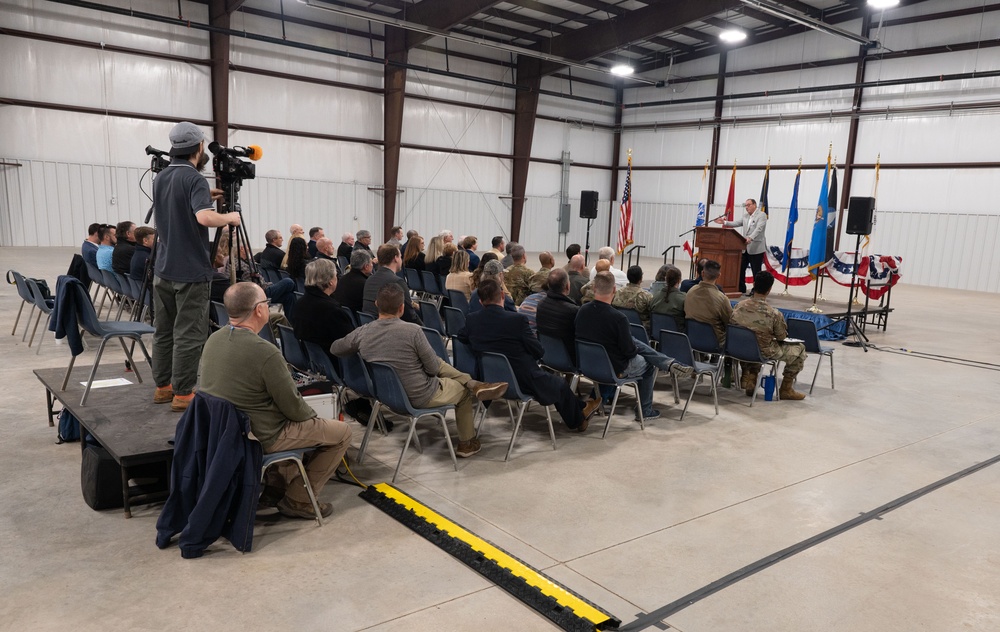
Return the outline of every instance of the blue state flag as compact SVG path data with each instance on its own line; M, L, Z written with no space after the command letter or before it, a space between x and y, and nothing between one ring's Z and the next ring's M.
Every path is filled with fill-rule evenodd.
M820 275L819 271L826 263L826 252L827 224L829 197L829 180L831 164L831 157L829 154L815 217L809 254L809 261L808 268L811 275L816 278Z
M794 236L795 223L798 221L798 195L801 172L801 167L796 175L791 203L790 207L782 260L782 272L787 272L788 267L791 257L790 253Z

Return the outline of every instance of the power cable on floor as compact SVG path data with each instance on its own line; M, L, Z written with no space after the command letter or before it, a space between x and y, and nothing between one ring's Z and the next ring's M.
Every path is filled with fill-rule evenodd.
M1000 364L968 359L929 353L904 348L888 347L881 347L869 343L868 348L884 352L910 356L925 359L975 368L979 368L987 370L1000 371Z

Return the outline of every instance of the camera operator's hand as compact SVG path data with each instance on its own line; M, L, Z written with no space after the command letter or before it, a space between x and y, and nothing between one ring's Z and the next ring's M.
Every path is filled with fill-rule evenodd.
M211 199L214 201L218 201L223 199L224 195L224 191L221 189L214 188L210 190L211 194Z
M240 226L241 222L241 218L239 213L230 213L226 214L228 221L228 225L235 227Z

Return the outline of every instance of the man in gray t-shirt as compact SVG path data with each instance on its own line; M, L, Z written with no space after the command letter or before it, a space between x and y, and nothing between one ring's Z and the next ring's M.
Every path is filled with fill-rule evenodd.
M212 201L222 196L221 190L212 190L200 172L208 162L203 131L191 122L180 122L169 133L172 161L156 178L153 185L154 218L158 234L155 258L153 293L155 311L152 368L156 385L154 403L171 403L171 410L179 412L185 410L192 399L201 352L208 335L208 312L212 271L209 252L208 229L240 224L239 213L218 214Z

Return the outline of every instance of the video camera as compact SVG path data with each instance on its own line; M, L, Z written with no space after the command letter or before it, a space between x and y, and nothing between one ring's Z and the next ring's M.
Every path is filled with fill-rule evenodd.
M207 148L213 153L213 169L223 185L233 182L239 182L255 178L255 165L239 158L245 157L256 162L262 155L262 149L258 146L253 145L246 147L235 146L231 148L224 147L214 140Z
M166 152L155 148L148 144L145 150L146 154L152 157L151 160L150 169L154 175L158 173L168 166L169 166L170 160Z

